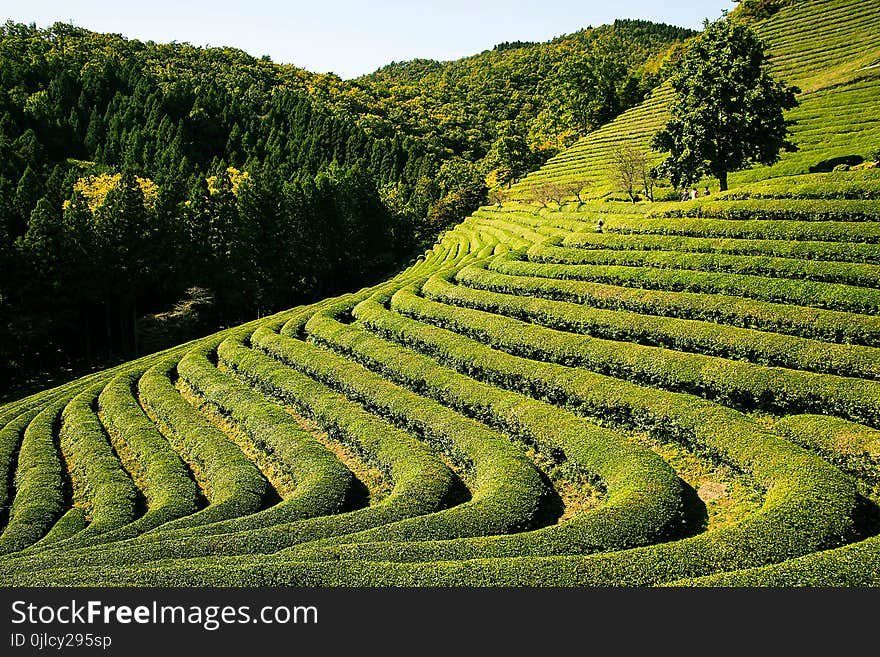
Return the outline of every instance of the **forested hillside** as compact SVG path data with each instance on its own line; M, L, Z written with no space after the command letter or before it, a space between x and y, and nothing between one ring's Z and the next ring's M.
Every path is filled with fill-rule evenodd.
M617 20L614 24L582 30L544 44L517 42L504 43L472 57L445 63L428 60L393 63L355 82L371 91L385 115L407 132L424 135L469 159L487 158L486 167L501 184L521 175L529 164L537 164L644 99L645 95L663 79L681 51L680 47L670 47L695 34L692 30L645 21ZM515 151L530 152L531 161L526 157L514 158Z
M570 70L582 57L591 67L597 43L617 43L617 49L601 56L613 88L601 97L583 96L569 103L602 106L584 131L636 101L657 75L643 65L688 31L638 22L587 31L550 43L490 51L459 63L434 64L441 76L409 79L422 62L391 68L365 79L351 82L256 58L238 50L140 42L60 23L45 29L6 22L0 30L0 375L3 387L39 371L107 363L193 337L213 329L361 285L395 269L486 200L486 180L524 172L541 162L540 148L524 141L556 70ZM511 81L517 93L485 93ZM486 121L487 112L509 120ZM455 117L443 117L454 105Z

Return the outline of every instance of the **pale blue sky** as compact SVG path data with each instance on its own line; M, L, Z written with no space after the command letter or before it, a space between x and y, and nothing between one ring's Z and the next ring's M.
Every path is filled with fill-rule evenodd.
M313 0L309 2L273 0L141 0L134 2L103 0L0 0L0 19L47 26L57 21L71 22L94 31L120 33L128 37L159 42L187 42L198 45L239 47L255 56L268 55L278 63L290 63L317 72L334 72L345 78L367 73L389 62L420 58L448 60L480 52L502 41L542 41L586 27L612 22L616 18L641 18L699 29L704 18L717 19L725 9L736 7L732 0L670 0L663 2L644 0Z

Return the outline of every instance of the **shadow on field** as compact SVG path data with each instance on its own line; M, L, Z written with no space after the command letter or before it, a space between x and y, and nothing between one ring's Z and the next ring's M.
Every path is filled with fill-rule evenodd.
M708 511L706 505L698 495L696 490L686 482L682 481L683 491L682 497L684 528L681 538L692 536L706 531L708 526Z
M828 173L834 171L835 167L842 165L853 166L860 164L864 162L864 158L859 155L849 155L829 159L821 161L809 168L809 173Z

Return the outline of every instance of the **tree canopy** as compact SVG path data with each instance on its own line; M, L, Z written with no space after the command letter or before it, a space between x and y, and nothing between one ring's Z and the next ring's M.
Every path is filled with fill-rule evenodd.
M360 286L402 265L487 200L487 178L500 185L525 174L552 153L541 145L573 138L565 122L534 129L543 110L558 102L580 107L595 121L611 115L639 98L618 99L617 90L629 79L651 87L670 45L690 36L690 30L635 20L588 29L541 44L515 42L454 62L417 61L392 65L369 76L347 81L331 74L316 74L230 48L198 48L186 43L158 44L98 33L61 22L46 28L9 22L0 25L0 386L38 371L104 364L153 348L138 331L143 316L163 316L191 297L201 299L202 332ZM563 69L574 76L578 58L597 51L600 42L619 45L594 72L615 71L601 99L585 87L579 95L548 94ZM169 344L195 336L178 334Z
M742 22L725 19L706 25L705 31L693 41L672 76L671 82L675 92L671 116L665 127L656 134L653 144L655 149L671 153L660 168L676 186L692 184L705 174L719 179L721 190L726 190L728 173L756 164L772 164L779 160L780 151L796 148L787 139L790 124L783 112L796 106L799 90L774 79L769 72L763 44L753 30Z

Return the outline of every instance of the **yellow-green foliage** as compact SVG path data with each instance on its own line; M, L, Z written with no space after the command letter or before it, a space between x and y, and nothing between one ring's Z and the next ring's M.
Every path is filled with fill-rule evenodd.
M82 194L87 201L89 209L93 212L102 205L108 193L119 185L122 176L119 172L114 174L105 173L96 175L90 175L75 181L74 190ZM136 177L137 182L144 196L145 205L150 208L154 207L158 196L158 186L149 178Z
M233 193L237 192L240 185L250 179L250 174L246 171L240 171L233 167L228 167L226 171L228 175ZM206 178L209 192L213 194L218 191L217 182L217 175Z

